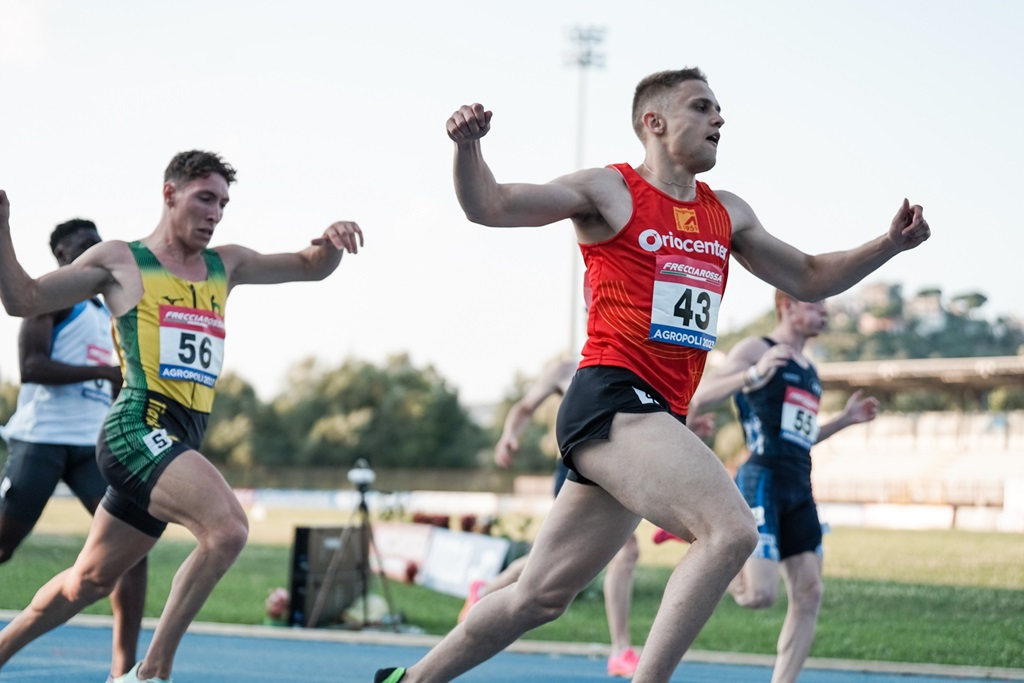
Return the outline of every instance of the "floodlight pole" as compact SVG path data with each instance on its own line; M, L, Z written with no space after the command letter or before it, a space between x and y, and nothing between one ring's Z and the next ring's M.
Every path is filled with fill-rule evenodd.
M577 132L575 150L575 170L582 169L584 162L583 155L585 135L585 127L587 96L587 71L593 67L600 68L604 66L605 54L598 49L604 40L605 28L598 26L585 26L576 25L569 30L569 37L572 43L572 50L569 56L569 63L578 68ZM568 358L573 358L580 352L579 328L580 324L580 299L582 292L580 266L580 258L574 233L573 235L571 257L570 282L570 305L568 351Z

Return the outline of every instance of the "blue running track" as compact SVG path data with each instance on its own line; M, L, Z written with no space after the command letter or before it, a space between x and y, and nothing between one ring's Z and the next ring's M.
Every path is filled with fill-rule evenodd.
M247 682L370 683L377 667L408 664L418 659L436 639L431 637L375 633L344 633L332 631L194 624L178 651L174 674L175 683L229 683ZM103 683L108 672L111 633L109 617L81 617L37 640L13 658L0 674L0 681L84 683ZM614 683L605 670L606 646L520 641L512 651L505 652L457 680L469 683L518 683L524 681L564 682L591 681ZM799 680L803 683L964 683L999 680L1024 680L1024 670L1009 670L813 660ZM767 682L770 678L770 657L707 652L689 654L672 678L673 683ZM143 650L152 633L147 627L141 646ZM3 613L0 617L9 619L12 613Z

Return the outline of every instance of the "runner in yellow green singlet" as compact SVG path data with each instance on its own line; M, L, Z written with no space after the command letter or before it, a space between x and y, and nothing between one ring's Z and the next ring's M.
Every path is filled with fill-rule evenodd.
M100 468L112 486L103 503L110 513L157 537L166 525L145 512L151 487L165 467L180 453L200 446L213 400L215 383L221 369L225 336L224 311L228 288L223 262L215 249L205 249L202 253L208 275L202 281L191 281L171 273L140 240L128 243L142 280L143 296L133 309L115 319L115 336L124 370L125 386L105 421L98 449Z
M175 155L164 174L162 215L153 233L135 242L109 241L95 245L66 267L33 280L17 261L10 234L10 203L0 189L0 297L8 314L32 316L67 307L101 293L115 320L116 338L125 384L105 421L97 450L98 464L109 485L96 514L86 543L74 565L53 578L39 590L29 606L0 632L0 667L30 641L61 624L88 605L110 593L122 574L148 553L169 521L180 524L194 535L198 545L175 574L172 589L145 657L116 683L169 681L175 652L187 628L218 581L240 554L249 532L245 512L218 471L199 451L223 358L226 298L235 285L320 280L335 271L345 252L356 253L363 242L360 226L347 220L334 223L295 253L263 254L238 245L208 246L226 207L235 170L214 153L191 151Z

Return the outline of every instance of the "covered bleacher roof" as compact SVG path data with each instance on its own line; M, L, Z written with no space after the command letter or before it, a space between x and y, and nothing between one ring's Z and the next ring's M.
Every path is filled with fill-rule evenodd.
M864 389L890 393L909 390L932 389L943 391L982 391L1005 386L1024 386L1024 356L1014 356L885 360L822 363L818 365L818 373L824 389L845 390Z

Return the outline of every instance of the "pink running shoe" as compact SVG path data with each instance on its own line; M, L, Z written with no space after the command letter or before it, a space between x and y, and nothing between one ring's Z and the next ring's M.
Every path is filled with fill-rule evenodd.
M660 544L670 540L673 540L683 542L683 540L677 536L663 529L659 528L654 532L652 539L654 544Z
M466 600L458 616L458 623L461 623L466 617L470 608L478 602L480 598L479 594L480 590L486 582L482 580L474 580L469 585Z
M633 676L638 664L639 658L633 648L627 648L618 655L609 657L607 667L608 675L629 678Z

